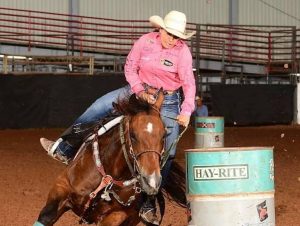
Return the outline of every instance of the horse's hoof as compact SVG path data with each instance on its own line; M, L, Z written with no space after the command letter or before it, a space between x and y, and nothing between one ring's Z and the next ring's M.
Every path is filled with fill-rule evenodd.
M144 209L142 207L139 213L139 214L143 221L149 225L149 224L152 225L156 225L158 226L159 224L159 222L158 217L157 217L155 208L149 209Z

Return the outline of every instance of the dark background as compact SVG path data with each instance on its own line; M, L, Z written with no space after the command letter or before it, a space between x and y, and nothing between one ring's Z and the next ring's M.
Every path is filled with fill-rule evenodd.
M114 89L121 87L126 84L125 77L121 74L112 74L88 76L86 75L43 75L13 76L15 75L0 76L0 128L32 128L55 127L67 127L91 104L100 96Z
M0 129L11 128L24 128L67 127L92 103L100 96L114 89L121 87L126 84L124 74L110 74L89 76L87 75L55 75L51 74L45 75L0 75ZM285 124L291 123L293 119L293 98L295 86L289 85L211 85L212 114L215 116L224 116L225 123L228 125L232 124L236 125Z
M294 96L295 86L291 85L252 85L211 85L212 105L212 111L215 116L224 116L225 123L228 125L234 124L235 125L260 125L283 124L288 124L293 121L294 107Z

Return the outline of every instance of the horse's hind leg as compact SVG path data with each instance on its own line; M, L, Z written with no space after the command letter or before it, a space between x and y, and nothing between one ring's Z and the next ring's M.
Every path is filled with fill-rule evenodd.
M99 222L98 222L97 226L119 226L127 219L128 215L123 211L115 211L106 216Z
M48 199L46 204L40 213L37 222L35 222L34 226L50 226L54 224L61 216L61 215L71 208L69 206L67 203L68 192L65 191L67 190L63 188L58 186L54 186L56 187L52 188L48 196Z

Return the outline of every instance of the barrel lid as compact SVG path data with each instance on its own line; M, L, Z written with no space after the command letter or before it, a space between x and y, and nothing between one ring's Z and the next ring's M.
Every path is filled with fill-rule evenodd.
M195 116L196 118L200 118L213 119L222 119L223 121L224 117L220 116Z
M249 151L266 150L273 150L274 146L269 146L271 147L265 146L261 146L263 147L257 146L253 146L255 147L227 147L205 148L198 148L183 150L186 152L222 152L239 151Z

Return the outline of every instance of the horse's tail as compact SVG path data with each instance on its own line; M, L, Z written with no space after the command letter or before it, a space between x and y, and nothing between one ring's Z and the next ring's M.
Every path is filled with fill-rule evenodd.
M187 204L186 198L185 187L185 182L186 178L185 177L185 172L183 168L177 162L173 161L172 163L172 167L165 183L163 190L165 195L171 200L175 201L180 206L185 208Z

